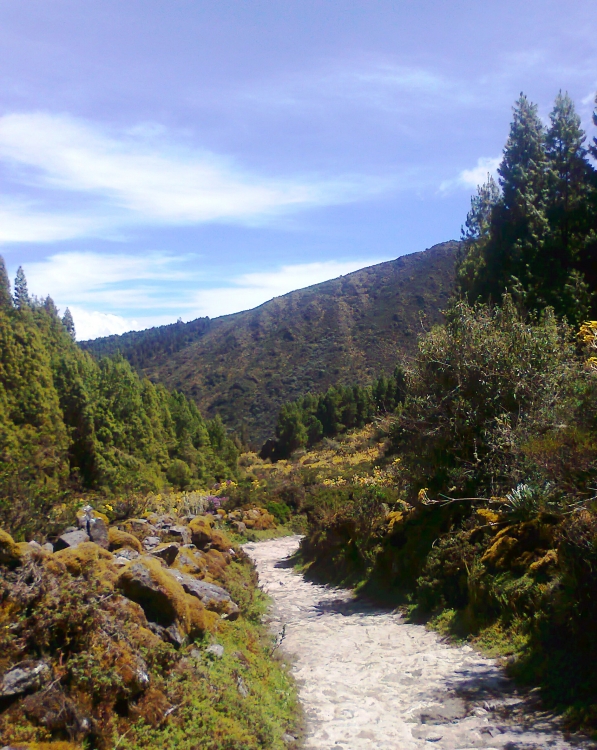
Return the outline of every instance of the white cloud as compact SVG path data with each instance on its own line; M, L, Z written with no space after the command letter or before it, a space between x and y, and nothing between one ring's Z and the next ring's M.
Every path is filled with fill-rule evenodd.
M83 308L76 306L71 306L70 309L74 319L77 338L80 341L116 334L120 334L140 328L137 320L127 319L121 316L108 313L103 313L96 311L89 311Z
M247 273L233 278L230 286L201 290L196 293L193 309L194 316L208 315L214 317L254 308L275 297L283 295L291 291L309 286L344 275L382 261L370 260L338 261L327 261L302 264L286 265L274 271Z
M71 191L95 200L95 205L87 208L81 219L57 216L53 225L51 215L43 222L44 213L30 207L21 211L21 216L33 215L38 230L32 232L13 216L14 231L7 236L10 241L48 241L93 233L111 227L134 223L157 224L187 224L221 221L255 224L289 210L347 202L388 188L388 180L349 175L334 179L268 178L243 171L231 161L204 151L169 144L162 129L145 126L130 129L117 137L108 135L90 124L67 116L42 113L25 113L0 116L0 158L13 165L13 174L23 183L55 191Z
M476 189L476 187L483 184L487 181L488 175L496 176L498 167L501 161L501 157L480 157L475 167L461 171L459 175L455 179L447 180L441 183L440 187L440 191L445 192L449 192L455 189Z

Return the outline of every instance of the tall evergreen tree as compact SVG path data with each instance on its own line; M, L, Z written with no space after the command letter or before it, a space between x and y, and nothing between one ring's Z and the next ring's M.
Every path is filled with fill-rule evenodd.
M14 299L15 305L19 310L30 306L30 299L28 291L26 278L22 266L19 266L15 279L14 288Z
M69 308L67 307L63 316L62 322L73 341L76 339L76 333L74 321L72 314Z
M0 308L9 308L13 305L10 287L10 283L6 269L4 260L2 256L0 256Z
M581 121L569 96L560 91L550 116L551 124L546 136L546 152L548 159L548 182L547 215L549 223L549 236L546 242L543 269L544 299L577 324L588 314L588 302L587 285L577 266L591 228L590 194L592 170L584 143L587 137L581 127Z

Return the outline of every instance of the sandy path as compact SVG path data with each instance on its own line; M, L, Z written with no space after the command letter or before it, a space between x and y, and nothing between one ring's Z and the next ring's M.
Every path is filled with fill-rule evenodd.
M532 700L519 696L494 661L481 657L468 646L454 647L443 643L438 636L421 626L406 624L399 614L355 602L347 590L311 584L283 561L296 550L301 537L294 536L244 546L257 565L261 587L274 599L269 618L272 629L278 634L286 625L286 635L282 647L291 660L307 719L306 749L313 750L410 750L416 748L522 750L550 748L595 747L590 742L572 738L565 739L550 716L532 709Z

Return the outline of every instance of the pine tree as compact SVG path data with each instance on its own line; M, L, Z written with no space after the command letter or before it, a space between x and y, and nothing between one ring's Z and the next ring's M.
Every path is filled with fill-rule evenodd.
M546 151L549 162L547 212L549 223L549 236L546 242L543 285L545 301L576 323L581 322L588 313L586 282L576 267L591 228L590 198L592 169L587 159L587 151L584 145L586 136L580 125L580 119L569 96L559 92L550 116L551 124L546 136Z
M30 306L30 299L28 291L26 278L22 266L19 266L15 279L14 288L14 299L15 305L19 310Z
M10 282L7 273L4 260L2 256L0 256L0 308L10 308L13 304L10 287Z
M76 339L76 332L75 327L74 320L69 308L67 307L63 316L62 322L73 341Z

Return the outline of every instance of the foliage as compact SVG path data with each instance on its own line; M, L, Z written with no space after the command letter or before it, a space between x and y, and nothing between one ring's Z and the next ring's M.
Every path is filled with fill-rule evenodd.
M48 523L54 509L78 503L76 496L82 492L98 492L106 496L157 491L170 485L178 489L194 489L235 475L237 449L218 419L205 422L195 405L178 392L170 393L162 386L140 378L121 356L96 362L73 342L74 331L67 316L61 321L51 299L42 302L29 298L22 268L15 285L15 305L5 293L0 309L0 522L23 537L43 528L49 532Z
M558 315L566 315L571 323L579 324L597 303L593 294L597 281L595 218L597 214L596 173L587 156L580 120L568 95L559 93L550 116L550 126L546 131L534 106L522 93L514 107L514 115L499 171L499 189L491 177L473 199L463 235L465 249L458 273L459 289L471 302L479 300L498 302L504 292L509 291L525 309L538 311L552 305Z

